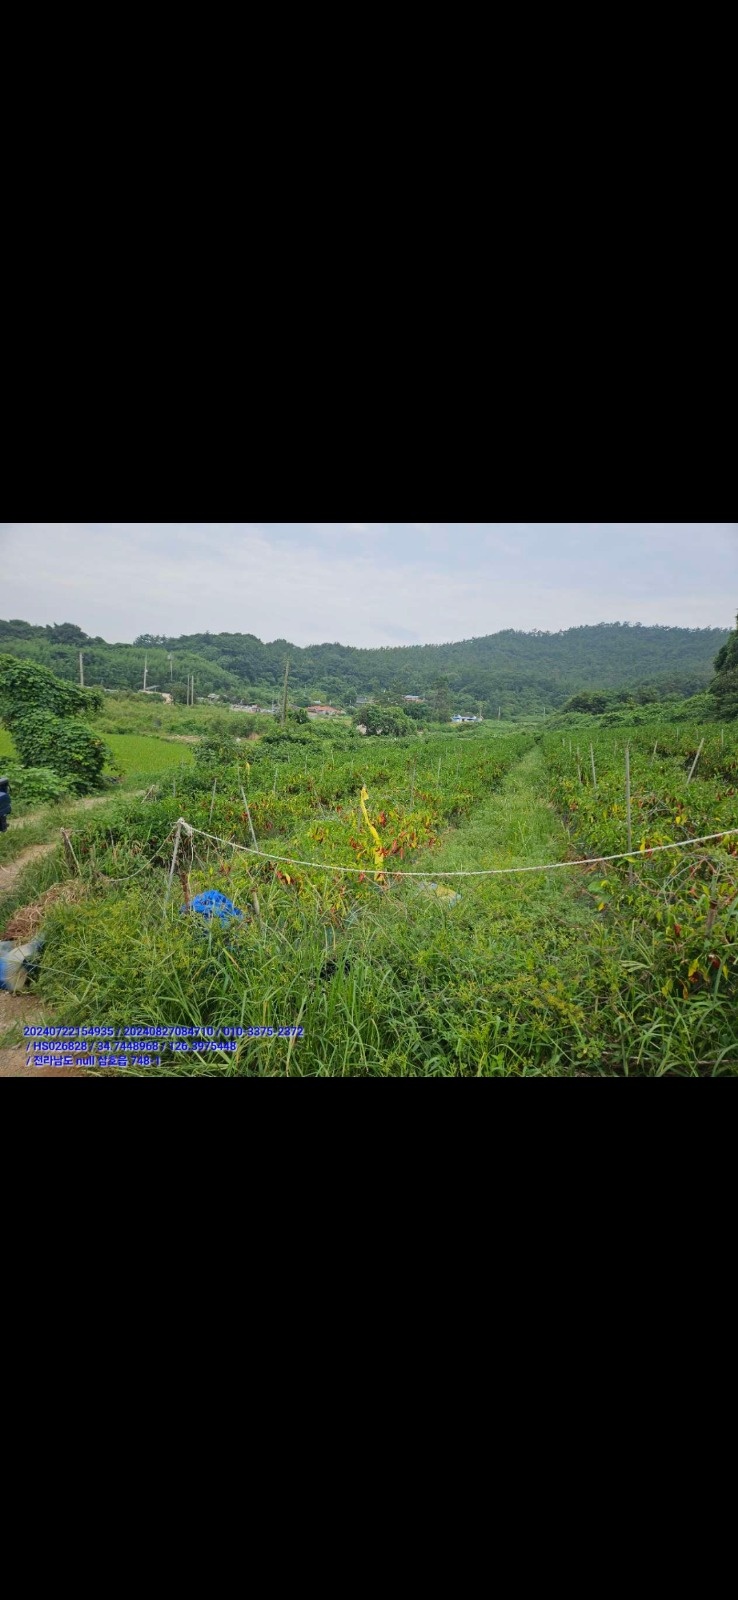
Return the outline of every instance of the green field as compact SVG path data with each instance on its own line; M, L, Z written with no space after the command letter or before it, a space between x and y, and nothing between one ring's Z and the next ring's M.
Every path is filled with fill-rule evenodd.
M118 735L106 733L102 736L111 750L115 760L126 776L140 774L148 777L181 765L191 766L193 759L192 746L184 743L171 742L157 737L133 734ZM15 752L12 737L7 730L0 728L0 759L15 757Z
M104 734L105 742L110 747L116 765L123 773L126 786L134 784L137 778L148 778L150 782L159 774L164 774L181 767L190 768L193 762L192 746L182 743L168 742L162 739L132 734L126 735Z

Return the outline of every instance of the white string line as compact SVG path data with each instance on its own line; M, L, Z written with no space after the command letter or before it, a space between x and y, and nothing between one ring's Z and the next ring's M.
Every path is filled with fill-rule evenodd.
M233 842L194 827L179 819L189 831L239 851L294 866L310 867L325 872L362 873L369 876L378 871L394 877L416 876L420 877L493 876L529 872L537 872L588 865L599 865L604 862L635 858L669 850L680 849L738 834L738 828L725 829L720 832L660 846L650 846L644 851L638 850L569 861L558 861L538 866L531 865L496 869L475 869L447 871L436 871L431 864L423 871L399 870L389 867L353 867L284 857Z

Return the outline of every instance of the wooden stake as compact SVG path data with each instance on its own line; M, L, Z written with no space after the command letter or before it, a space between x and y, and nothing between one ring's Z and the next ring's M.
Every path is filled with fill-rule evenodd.
M590 741L590 747L591 765L593 784L594 792L597 793L597 783L595 761L592 743Z
M273 791L276 796L277 786L278 765L275 764L274 775L274 782Z
M185 907L189 910L191 903L191 896L189 874L185 868L178 873L182 887Z
M211 824L217 785L217 776L214 780L212 791L209 818L209 826Z
M630 762L629 745L626 744L625 749L626 806L627 822L627 849L630 854L632 851L631 798L630 779ZM633 880L633 872L632 863L629 862L629 882L632 886Z
M173 880L180 843L182 820L180 819L177 824L173 854L168 880L167 888L165 897L163 915L165 920Z
M687 784L690 783L695 771L704 743L704 736L700 743L695 758L687 780Z
M655 758L657 750L658 745L658 741L655 741L654 748L652 754L652 763Z
M254 830L247 799L241 782L239 780L239 786L241 794L246 811L250 829L253 845L256 850L257 847L257 842Z
M69 832L65 829L61 827L60 831L68 864L70 866L70 870L75 871L77 875L81 875L81 870L72 846Z

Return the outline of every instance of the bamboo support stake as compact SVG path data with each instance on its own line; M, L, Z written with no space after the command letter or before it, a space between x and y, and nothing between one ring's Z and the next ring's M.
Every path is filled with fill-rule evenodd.
M704 736L700 742L691 770L687 779L687 784L690 783L696 769L704 743Z
M655 758L657 750L658 745L658 741L656 741L653 748L652 757L652 763Z
M632 852L631 794L630 777L630 746L626 744L625 751L626 808L627 822L627 844L628 854ZM633 884L633 871L632 862L629 862L628 872L629 876L629 884Z
M595 761L592 743L590 741L590 752L592 776L594 792L597 793L597 783Z
M275 764L274 773L274 782L273 791L276 796L277 790L277 784L278 766L279 765Z
M217 776L214 780L211 798L209 817L209 827L212 820L212 817L217 785Z
M177 823L173 853L164 904L163 916L166 920L166 914L179 850L182 826L182 818Z
M76 871L77 875L81 875L81 871L80 866L73 849L69 832L65 829L61 827L60 831L68 864L71 870Z
M249 824L254 849L257 849L257 843L247 799L242 785L239 781L239 786L246 812Z

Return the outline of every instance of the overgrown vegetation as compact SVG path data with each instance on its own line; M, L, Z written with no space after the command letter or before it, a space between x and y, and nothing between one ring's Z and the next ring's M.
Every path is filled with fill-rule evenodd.
M120 803L77 824L73 842L87 888L83 900L51 906L40 988L60 1021L304 1027L302 1040L244 1039L236 1056L174 1058L159 1070L185 1074L433 1075L738 1073L738 847L726 830L738 826L738 732L667 722L628 732L634 862L484 878L479 871L566 861L567 855L606 855L628 848L622 729L591 725L592 752L567 733L491 727L386 741L297 728L255 746L212 746L155 802ZM169 912L161 916L178 818L204 831L182 841L179 863L191 894L218 887L244 912L242 921L222 929L181 913L184 880L176 874ZM705 847L689 847L691 837L725 829L725 838ZM649 855L658 843L676 843L674 851ZM252 853L249 813L261 852ZM471 874L443 880L442 871Z
M102 739L90 730L83 718L89 718L102 708L103 698L99 691L87 690L62 682L45 668L19 661L8 655L0 655L0 715L6 729L11 732L15 748L25 768L50 768L62 778L74 792L82 794L101 786L103 766L108 753Z

